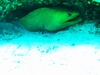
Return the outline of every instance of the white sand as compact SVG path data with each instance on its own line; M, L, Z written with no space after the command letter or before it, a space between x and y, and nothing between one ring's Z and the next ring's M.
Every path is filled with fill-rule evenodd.
M0 28L1 29L0 32L0 75L100 75L100 33L100 28L95 28L94 23L92 23L81 25L71 26L68 30L62 31L60 31L56 33L44 33L44 34L37 32L29 32L23 29L16 27L18 28L13 28L12 24L8 23L3 23L3 21L0 25L6 25L6 27ZM11 28L12 26L12 30ZM9 25L11 26L8 26Z

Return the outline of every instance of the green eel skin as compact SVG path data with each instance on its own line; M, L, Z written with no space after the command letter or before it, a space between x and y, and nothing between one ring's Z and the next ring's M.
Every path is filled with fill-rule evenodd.
M31 12L27 15L23 17L19 20L20 22L23 26L23 27L29 31L57 31L71 25L73 25L82 21L82 18L81 17L76 19L75 19L79 14L79 12L69 10L64 8L56 7L51 8L43 7L45 8L40 8L35 10Z

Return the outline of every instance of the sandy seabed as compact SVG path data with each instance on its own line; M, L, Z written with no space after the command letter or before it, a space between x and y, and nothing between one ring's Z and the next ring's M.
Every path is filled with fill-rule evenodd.
M5 75L100 75L100 33L100 28L96 28L95 26L95 22L79 25L75 25L66 30L57 32L56 33L52 33L44 32L46 33L36 32L29 32L24 29L19 27L20 25L16 27L11 23L7 23L1 22L0 25L0 74Z

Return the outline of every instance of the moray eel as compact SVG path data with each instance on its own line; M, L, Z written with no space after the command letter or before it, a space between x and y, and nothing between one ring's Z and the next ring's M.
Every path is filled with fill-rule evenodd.
M44 7L45 8L40 8L35 10L31 12L27 15L23 17L19 20L23 27L29 31L59 31L59 30L71 25L73 25L82 21L82 18L78 17L80 18L75 19L79 14L79 12L73 11L70 10L65 8L57 7L50 8Z

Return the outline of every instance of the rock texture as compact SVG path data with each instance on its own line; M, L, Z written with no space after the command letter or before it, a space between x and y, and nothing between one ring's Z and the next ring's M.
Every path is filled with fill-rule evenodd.
M99 2L96 0L0 0L0 21L8 21L17 20L24 16L30 12L38 8L47 6L47 7L62 6L66 7L67 8L73 9L78 11L83 15L81 15L85 20L88 19L92 20L97 19L99 19L98 14L99 16L100 10L100 2Z

